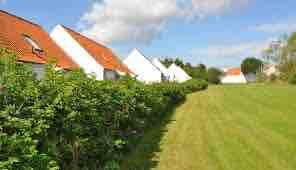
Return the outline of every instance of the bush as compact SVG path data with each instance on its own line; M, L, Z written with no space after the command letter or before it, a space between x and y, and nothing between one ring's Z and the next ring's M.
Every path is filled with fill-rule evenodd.
M292 75L289 79L289 83L292 84L294 84L295 86L296 82L296 73L292 74Z
M271 74L269 78L270 80L270 82L276 82L278 78L277 75L273 74Z
M208 71L208 82L212 84L219 84L221 83L220 80L221 82L220 78L223 74L224 73L220 70L216 68L210 68Z
M28 66L16 64L12 58L17 57L9 52L1 52L0 63L0 169L52 169L118 169L117 163L125 154L129 152L149 127L161 121L167 111L185 100L185 94L207 88L207 83L203 81L192 80L183 84L165 83L146 85L131 79L126 78L117 82L105 81L98 81L89 77L79 70L67 73L56 71L49 65L43 79L37 80L33 77L32 69Z
M265 73L261 72L260 72L256 74L256 82L260 83L264 83L268 81L268 77Z

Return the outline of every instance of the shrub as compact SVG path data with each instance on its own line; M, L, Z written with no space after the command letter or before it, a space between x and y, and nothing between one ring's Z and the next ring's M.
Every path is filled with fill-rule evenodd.
M128 152L132 149L134 145L150 126L161 121L167 111L185 100L185 94L206 88L206 82L193 80L183 84L169 83L163 83L151 85L145 85L132 79L125 78L117 82L105 81L98 81L85 75L81 70L73 71L66 74L49 66L43 78L39 80L34 79L31 67L15 64L15 55L8 52L0 58L0 169L52 169L118 169L117 162Z
M256 74L256 82L260 83L264 83L268 81L268 77L265 73L261 72L260 72Z
M269 78L270 80L270 82L275 82L277 79L278 78L277 75L273 74L271 74Z
M192 79L184 83L183 84L183 85L185 88L186 93L192 93L197 91L206 89L208 86L208 85L207 81L203 80Z
M292 74L292 75L289 79L289 83L292 84L296 84L296 73Z
M214 84L220 84L220 77L222 76L223 72L220 70L216 68L210 68L208 71L208 79L209 83Z

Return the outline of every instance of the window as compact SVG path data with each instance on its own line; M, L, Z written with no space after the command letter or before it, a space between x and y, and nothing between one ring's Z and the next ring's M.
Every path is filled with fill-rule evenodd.
M35 50L43 52L41 51L43 51L35 41L33 40L32 39L30 36L23 34L25 41L30 44L33 48Z
M104 80L118 80L119 79L119 75L114 71L112 70L104 69Z

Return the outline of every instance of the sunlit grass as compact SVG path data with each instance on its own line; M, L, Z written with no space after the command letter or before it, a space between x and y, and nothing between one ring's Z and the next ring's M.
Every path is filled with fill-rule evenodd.
M221 86L211 87L206 91L196 93L188 96L187 102L178 108L171 119L172 121L165 126L155 127L137 147L136 152L127 157L129 163L124 165L125 169L146 169L169 170L247 170L255 169L262 170L296 170L296 88L288 85L280 86L248 85L250 86Z

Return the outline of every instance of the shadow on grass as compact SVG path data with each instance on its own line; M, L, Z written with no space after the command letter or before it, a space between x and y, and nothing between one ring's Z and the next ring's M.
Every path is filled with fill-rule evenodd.
M124 170L149 170L156 167L158 163L159 162L155 159L157 153L161 152L160 145L161 140L164 135L167 131L167 125L175 121L176 120L172 120L172 117L177 107L183 104L184 102L180 104L171 109L165 114L164 118L160 123L155 125L145 132L145 134L141 139L132 152L126 155L126 158L122 161L121 165L121 169Z

